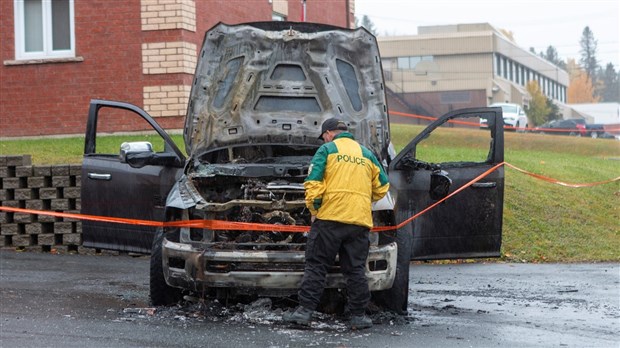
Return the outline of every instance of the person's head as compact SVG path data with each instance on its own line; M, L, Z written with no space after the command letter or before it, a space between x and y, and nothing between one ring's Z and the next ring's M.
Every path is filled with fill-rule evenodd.
M321 133L319 139L323 140L326 142L331 142L335 136L339 134L344 131L348 131L348 128L344 121L342 121L336 118L329 118L323 122L321 129Z

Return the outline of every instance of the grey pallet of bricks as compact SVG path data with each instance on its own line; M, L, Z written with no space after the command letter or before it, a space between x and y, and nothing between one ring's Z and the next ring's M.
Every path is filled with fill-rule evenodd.
M74 213L80 213L81 165L68 164L64 165L32 165L31 155L16 155L14 156L0 156L0 206L47 211ZM31 214L0 211L0 247L20 250L33 249L44 251L56 251L77 252L81 244L81 221L74 219L57 217L41 214Z

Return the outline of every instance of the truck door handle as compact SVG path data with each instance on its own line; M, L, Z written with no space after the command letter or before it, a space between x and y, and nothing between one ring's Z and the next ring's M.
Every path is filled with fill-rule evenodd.
M89 179L98 180L111 180L111 174L90 173L89 173L88 172L88 177Z
M496 182L479 182L472 184L472 187L475 188L494 188L498 185L497 184Z

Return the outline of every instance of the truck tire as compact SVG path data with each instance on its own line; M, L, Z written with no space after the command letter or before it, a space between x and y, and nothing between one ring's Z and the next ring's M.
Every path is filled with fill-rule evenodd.
M413 235L411 229L413 224L409 224L397 230L395 238L398 248L396 271L394 282L392 288L385 290L376 292L374 295L376 304L386 309L401 315L407 315L409 291L409 269L410 265L413 240Z
M156 233L153 240L153 244L151 249L150 266L150 280L149 284L151 304L155 306L164 306L174 304L182 299L182 290L168 285L165 280L163 270L162 247L164 235L162 228L157 228Z

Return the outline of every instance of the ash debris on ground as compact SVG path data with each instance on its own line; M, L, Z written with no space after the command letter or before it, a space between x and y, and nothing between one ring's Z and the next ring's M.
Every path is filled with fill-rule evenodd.
M328 314L316 311L313 316L313 320L309 328L305 327L293 326L282 321L282 316L285 312L294 310L295 306L291 305L291 301L285 301L264 297L249 301L225 305L216 299L202 299L186 296L184 300L175 306L145 307L129 307L122 310L115 321L137 321L141 320L156 321L201 322L220 322L253 325L278 326L284 328L303 329L340 332L348 331L348 316L341 314ZM393 312L379 310L370 306L368 313L374 325L397 326L403 326L414 322L414 318L410 315L400 315Z

